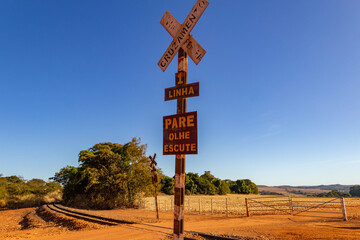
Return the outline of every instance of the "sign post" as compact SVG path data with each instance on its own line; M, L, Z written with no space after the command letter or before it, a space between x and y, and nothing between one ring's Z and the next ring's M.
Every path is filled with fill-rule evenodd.
M164 72L176 54L178 52L178 71L175 75L175 87L165 89L165 101L173 100L177 99L177 114L163 117L163 155L175 155L174 218L174 239L184 240L184 208L185 186L185 154L198 154L197 131L197 112L191 112L187 113L187 97L192 97L199 96L199 83L195 83L187 84L188 60L188 54L193 61L197 64L201 61L206 52L201 46L190 34L191 31L209 4L208 0L197 0L197 1L182 25L167 11L165 13L160 22L161 24L173 38L171 43L157 64Z
M155 203L156 211L157 220L159 220L158 200L157 199L157 189L156 185L158 181L157 172L156 174L157 170L156 168L157 162L155 160L156 156L156 152L153 157L150 154L149 159L151 160L150 164L152 175L152 181L154 188Z
M174 216L174 239L183 239L184 225L184 207L185 185L185 154L175 154L175 189L174 194L175 192ZM188 58L186 52L180 48L178 55L178 75L180 72L184 73L184 78L182 82L179 78L175 78L175 83L178 87L180 81L182 85L187 83L187 72ZM187 98L177 99L177 114L181 114L186 113L187 105Z

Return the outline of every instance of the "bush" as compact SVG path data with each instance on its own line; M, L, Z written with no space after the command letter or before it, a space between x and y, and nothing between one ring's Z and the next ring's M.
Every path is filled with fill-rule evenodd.
M61 195L62 188L59 183L50 182L46 182L40 179L34 179L27 181L20 177L16 176L3 177L0 174L0 208L12 208L10 209L20 208L40 206L42 204L51 202L60 201L62 194Z
M333 198L338 197L351 197L351 194L349 193L341 192L337 190L333 190L330 192L326 193L322 193L315 195L318 197L335 197Z

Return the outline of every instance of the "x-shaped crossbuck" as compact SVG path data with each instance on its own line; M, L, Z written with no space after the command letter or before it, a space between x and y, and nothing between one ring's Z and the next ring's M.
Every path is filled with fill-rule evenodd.
M199 63L206 52L202 47L190 34L190 32L193 28L205 10L209 3L207 0L198 0L189 14L185 20L183 24L181 24L166 10L160 22L161 24L168 32L173 38L173 41L163 55L158 63L159 66L164 72L168 66L180 48L180 47L187 52L190 57L196 65Z

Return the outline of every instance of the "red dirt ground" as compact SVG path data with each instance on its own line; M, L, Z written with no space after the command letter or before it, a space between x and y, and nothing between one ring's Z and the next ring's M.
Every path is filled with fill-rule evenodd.
M0 239L26 239L33 240L37 239L42 240L77 240L86 239L95 240L104 239L108 240L123 239L170 239L168 234L172 232L173 216L172 212L160 212L160 221L156 221L154 212L134 209L124 210L98 211L85 211L100 215L125 220L138 222L139 224L128 225L122 224L113 227L87 224L86 227L80 230L69 230L68 226L60 226L52 222L47 222L36 215L33 208L24 209L0 211ZM360 218L355 218L348 221L334 220L326 220L319 218L284 215L270 216L234 217L203 215L197 215L185 215L185 230L204 232L217 235L236 237L248 240L263 239L354 239L360 239ZM155 225L171 228L154 228L143 224Z

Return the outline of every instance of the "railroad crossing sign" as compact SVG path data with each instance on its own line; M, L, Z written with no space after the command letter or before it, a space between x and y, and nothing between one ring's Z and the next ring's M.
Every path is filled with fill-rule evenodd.
M209 4L208 0L197 0L194 6L183 23L181 25L167 10L160 21L161 24L173 38L171 43L157 64L164 72L176 54L178 53L178 71L175 75L175 87L165 88L165 101L173 100L177 99L177 106L176 108L177 114L163 117L163 155L175 155L175 173L174 196L174 240L184 240L184 207L185 185L185 158L186 154L198 154L197 127L197 112L187 112L187 98L192 97L199 96L199 82L187 84L188 54L197 65L199 63L206 52L201 46L190 34L191 31Z
M189 37L185 42L181 48L187 52L190 57L194 62L197 66L200 61L201 61L202 57L206 54L206 50L189 34ZM171 13L166 10L166 11L162 18L160 22L161 24L174 39L181 26L181 25L171 14Z
M181 26L172 15L167 11L165 13L163 17L160 22L173 38L173 40L159 61L158 65L164 72L180 48L186 51L194 62L198 64L206 52L197 42L190 34L191 31L209 4L208 0L198 0Z

